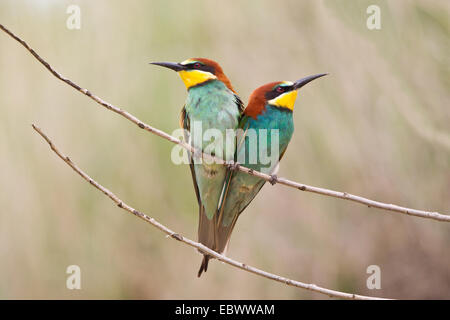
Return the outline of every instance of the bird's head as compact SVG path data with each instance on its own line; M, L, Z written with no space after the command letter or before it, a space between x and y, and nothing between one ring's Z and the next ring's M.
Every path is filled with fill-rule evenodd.
M262 86L253 91L249 98L249 102L244 112L247 115L255 118L265 110L265 106L269 105L284 109L293 112L294 106L297 96L297 90L313 80L328 74L318 74L299 79L295 82L285 81L272 82Z
M188 90L193 87L200 85L212 80L217 80L221 81L231 90L235 92L229 79L225 75L222 69L218 63L212 60L204 58L191 58L179 63L165 62L152 62L152 64L168 68L177 72L180 76Z

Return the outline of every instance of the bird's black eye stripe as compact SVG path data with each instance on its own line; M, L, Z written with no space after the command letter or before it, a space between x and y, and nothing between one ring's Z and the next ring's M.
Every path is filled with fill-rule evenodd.
M276 87L272 90L266 93L265 96L267 100L271 100L284 93L287 92L291 91L293 88L292 84L291 86L278 86ZM284 90L279 90L278 88L282 88Z
M200 62L193 62L186 65L186 68L190 70L199 70L209 72L213 74L214 74L214 68L210 66L204 64Z

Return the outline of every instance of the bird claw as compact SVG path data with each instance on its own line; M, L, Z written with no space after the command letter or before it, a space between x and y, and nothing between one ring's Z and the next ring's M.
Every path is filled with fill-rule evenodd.
M271 185L275 185L277 183L277 179L278 179L277 175L274 174L269 177L271 177L269 181L269 182Z
M228 169L232 170L230 171L234 171L238 170L239 166L240 166L239 163L235 162L231 163L230 163L227 165Z

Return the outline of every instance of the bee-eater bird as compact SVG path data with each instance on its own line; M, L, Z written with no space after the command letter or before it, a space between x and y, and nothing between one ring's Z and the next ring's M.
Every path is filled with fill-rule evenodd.
M258 88L251 95L247 106L243 113L239 126L243 133L237 144L235 159L239 164L256 171L263 171L275 174L278 167L278 163L284 155L294 130L293 115L294 104L297 96L297 90L313 80L327 74L318 74L303 78L294 82L285 81L269 83ZM250 203L267 181L240 171L229 169L224 187L224 193L218 210L216 251L222 253L226 250L233 229L240 214ZM261 154L271 155L276 152L277 158L273 162L262 164ZM272 130L278 130L278 145L273 146L279 150L272 150ZM250 131L256 133L256 139L251 140ZM252 160L251 154L257 155Z
M188 91L187 99L181 113L180 125L185 131L185 139L192 146L198 150L204 152L206 147L211 148L215 151L213 155L224 160L233 160L234 154L234 147L226 148L225 141L214 137L206 137L206 131L210 129L218 130L222 137L226 137L229 129L233 130L237 128L243 109L243 104L233 88L230 81L225 75L222 69L217 62L203 58L191 58L180 63L162 62L154 62L153 64L174 70L179 74ZM190 167L199 207L198 241L211 249L216 250L216 239L217 211L227 172L227 168L223 164L199 162L199 156L189 154ZM204 255L198 274L199 277L208 268L209 255ZM195 133L200 123L202 133L205 132L205 139Z

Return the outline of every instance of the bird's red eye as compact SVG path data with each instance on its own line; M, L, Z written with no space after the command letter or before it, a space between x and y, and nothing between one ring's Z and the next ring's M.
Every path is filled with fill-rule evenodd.
M197 62L197 63L194 64L195 69L196 68L200 68L201 64Z
M284 92L284 88L282 87L277 87L276 90L279 94L280 93Z

